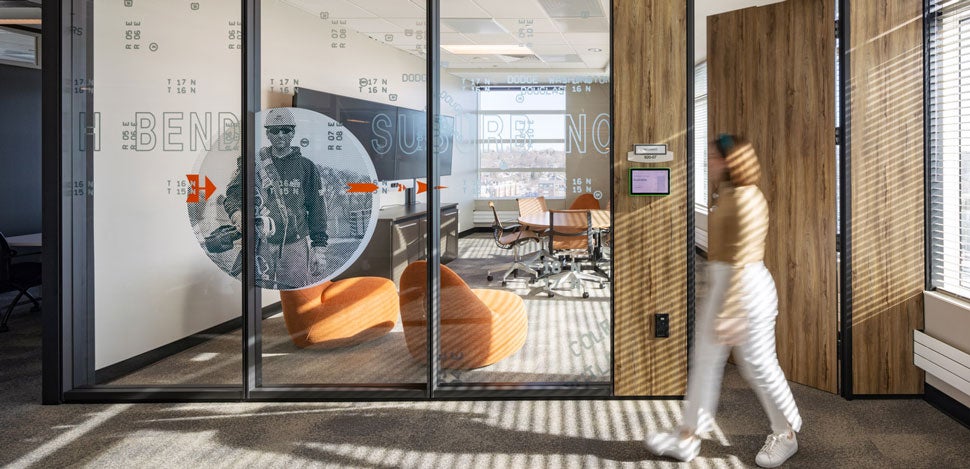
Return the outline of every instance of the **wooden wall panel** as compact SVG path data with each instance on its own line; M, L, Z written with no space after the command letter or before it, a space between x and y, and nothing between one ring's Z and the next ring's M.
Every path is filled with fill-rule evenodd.
M924 286L923 90L922 23L922 2L918 0L852 0L850 6L850 119L852 246L852 347L853 393L858 394L917 394L923 391L923 372L913 365L912 330L923 328L922 290Z
M835 163L835 63L834 0L790 0L781 3L708 17L709 117L710 138L722 132L741 134L751 140L760 157L762 168L761 188L768 200L770 217L765 263L775 279L779 297L779 312L776 329L778 357L788 379L831 392L837 392L838 273L836 264Z
M686 384L686 335L687 213L694 208L686 193L688 157L686 150L687 113L686 108L686 2L682 0L612 0L614 31L613 47L614 129L614 273L615 331L614 338L615 394L625 396L684 395ZM671 168L671 195L664 197L632 197L628 195L628 169L634 167L662 166ZM634 143L666 143L675 156L674 162L654 165L628 163L626 155ZM652 318L654 313L670 313L670 338L653 339Z

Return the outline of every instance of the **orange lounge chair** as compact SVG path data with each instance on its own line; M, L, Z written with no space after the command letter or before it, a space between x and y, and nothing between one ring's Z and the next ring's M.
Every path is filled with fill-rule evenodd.
M485 289L471 289L453 270L441 265L441 320L440 341L441 367L449 369L473 369L493 364L513 354L524 345L527 334L528 324L523 299L508 291ZM427 261L418 261L409 265L402 274L400 285L400 305L406 342L411 356L424 362L427 357L427 308L426 304L427 282Z
M281 291L280 295L285 323L294 344L301 348L311 346L327 349L354 345L383 336L396 325L399 314L399 305L397 291L393 282L389 279L374 277L356 277L322 284L298 290Z

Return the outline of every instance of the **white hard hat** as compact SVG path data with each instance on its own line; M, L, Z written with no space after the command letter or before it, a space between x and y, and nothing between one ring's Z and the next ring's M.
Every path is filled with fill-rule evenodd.
M288 108L273 108L268 111L265 120L264 127L277 126L295 126L296 124L294 117Z

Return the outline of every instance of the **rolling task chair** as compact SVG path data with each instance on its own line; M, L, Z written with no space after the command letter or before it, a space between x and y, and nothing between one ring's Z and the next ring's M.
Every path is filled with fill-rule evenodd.
M0 232L0 293L18 291L17 295L7 308L0 323L0 332L10 331L7 323L15 307L23 296L27 297L34 305L31 311L40 311L40 303L28 292L29 288L41 285L41 262L23 262L13 263L12 259L17 253L11 249L5 237Z
M550 297L554 296L553 290L572 289L579 287L583 298L588 298L589 294L583 281L596 282L599 288L603 288L608 280L605 276L590 274L582 271L582 263L591 263L594 259L595 242L594 237L595 233L592 227L591 214L589 210L550 210L549 215L549 228L548 232L549 252L555 259L547 260L544 264L543 271L545 283L544 290ZM556 214L566 215L567 222L556 226Z
M493 202L488 202L493 214L494 220L492 227L494 240L497 246L504 250L512 250L513 256L513 262L487 267L487 281L493 281L493 272L505 271L502 280L502 286L506 286L509 275L515 276L518 271L523 271L537 278L539 273L527 263L520 260L519 247L526 243L534 242L539 243L539 238L537 234L518 225L503 225L498 216Z

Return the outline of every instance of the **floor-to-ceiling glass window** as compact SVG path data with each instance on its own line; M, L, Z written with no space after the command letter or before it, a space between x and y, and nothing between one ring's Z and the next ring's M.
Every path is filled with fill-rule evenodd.
M579 2L573 1L441 1L440 76L443 115L456 115L456 145L449 155L451 174L442 176L442 202L456 202L460 206L459 229L464 235L457 241L457 257L441 267L440 369L437 382L444 390L457 386L545 384L572 387L608 387L611 376L611 181L609 47L610 4L605 1Z
M281 301L281 313L262 319L260 332L263 385L422 384L427 381L427 302L419 302L412 316L401 310L402 296L427 283L427 270L422 264L408 267L427 258L428 214L427 199L427 56L426 14L423 2L362 0L269 0L261 2L260 81L260 109L251 142L257 150L256 277L264 302Z
M427 390L430 355L440 370L433 387L551 384L608 391L611 374L611 192L609 48L609 3L597 0L580 7L545 1L440 1L440 45L430 38L425 2L397 0L262 0L254 23L246 24L239 0L219 0L172 5L143 1L75 0L72 20L70 202L65 220L72 228L70 325L73 389L101 385L140 389L169 385L240 390L278 392L300 389L310 397L356 388ZM253 246L254 270L248 273L260 293L252 311L244 311L245 245ZM244 109L244 63L257 63L254 109ZM436 75L428 76L429 46L441 55ZM245 56L246 31L260 36ZM441 305L436 318L434 295L440 284ZM429 94L429 79L436 80L437 93ZM428 275L437 259L441 270Z

